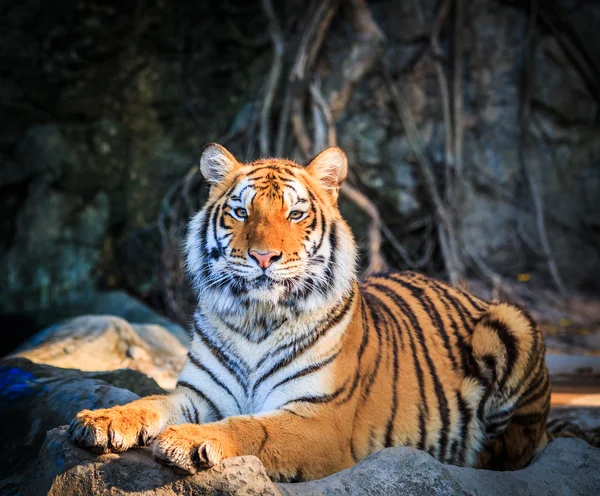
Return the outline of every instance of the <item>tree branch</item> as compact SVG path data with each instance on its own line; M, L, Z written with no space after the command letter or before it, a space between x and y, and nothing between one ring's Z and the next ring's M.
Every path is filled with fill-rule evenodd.
M268 19L268 29L273 45L273 61L267 84L266 92L261 109L260 126L260 151L263 156L269 156L271 151L270 136L270 113L273 101L279 82L281 75L285 48L283 36L280 25L273 8L272 0L262 0L263 11Z
M524 83L523 97L521 106L519 160L532 194L537 228L542 249L547 262L549 272L556 287L562 296L566 298L567 292L555 260L546 229L542 194L525 155L528 142L529 125L531 110L531 101L534 87L533 74L533 62L535 51L535 37L538 9L538 0L531 0L530 15L525 50Z

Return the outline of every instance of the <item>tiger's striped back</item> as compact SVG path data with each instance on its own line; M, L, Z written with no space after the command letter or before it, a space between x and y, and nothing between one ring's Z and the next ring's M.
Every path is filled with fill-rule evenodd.
M535 403L537 418L531 418L537 426L530 437L533 447L524 456L532 456L541 438L549 404L549 388L544 362L543 343L538 329L523 310L508 304L491 304L439 281L416 273L406 272L375 275L361 285L364 325L371 344L371 357L364 357L366 384L357 419L363 419L355 448L360 458L378 449L394 445L408 445L423 449L442 461L459 465L474 465L478 463L493 468L497 462L511 465L504 453L486 457L487 449L492 449L514 419L515 412ZM380 405L383 400L389 408Z

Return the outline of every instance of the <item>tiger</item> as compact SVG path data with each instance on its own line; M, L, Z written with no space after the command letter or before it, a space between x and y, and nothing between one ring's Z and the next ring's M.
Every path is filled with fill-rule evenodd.
M423 450L442 463L495 470L515 470L525 467L548 442L545 426L550 406L550 386L542 334L526 310L510 302L490 302L431 277L411 271L380 273L359 281L356 242L338 207L339 191L348 173L348 158L339 147L326 148L306 165L282 158L266 158L243 164L223 146L211 143L201 153L200 172L211 188L205 205L190 221L185 241L186 269L198 300L190 331L191 345L175 389L170 394L145 397L122 406L77 413L68 430L75 444L99 453L122 452L132 447L150 446L155 460L183 474L194 474L233 456L253 455L259 458L273 481L303 481L321 478L350 467L382 448L404 446Z

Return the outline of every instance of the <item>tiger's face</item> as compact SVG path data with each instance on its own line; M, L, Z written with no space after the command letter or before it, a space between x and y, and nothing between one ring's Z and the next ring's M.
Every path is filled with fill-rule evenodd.
M341 149L333 148L324 151L305 167L284 159L262 159L249 164L241 164L223 147L212 143L206 147L201 158L201 173L212 184L208 201L191 223L186 246L188 270L203 301L225 312L240 309L239 302L280 306L306 311L327 300L339 298L351 286L355 273L355 249L352 236L337 207L338 190L347 174L347 158Z

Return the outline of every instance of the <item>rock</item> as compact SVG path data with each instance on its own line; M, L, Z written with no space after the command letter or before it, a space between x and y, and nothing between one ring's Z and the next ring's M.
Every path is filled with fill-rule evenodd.
M60 190L49 184L41 182L30 186L26 200L15 213L14 224L15 234L7 251L0 254L0 311L11 311L18 307L20 311L32 312L41 308L47 308L59 301L69 301L79 294L91 291L93 287L91 272L99 261L102 244L107 229L110 209L107 195L100 191L85 201L71 193Z
M135 324L156 324L167 330L179 340L185 347L189 346L189 337L187 332L180 326L160 315L143 303L123 291L110 291L102 292L95 291L91 292L85 292L59 305L54 305L46 309L40 309L34 313L27 314L28 328L39 330L48 327L55 327L56 322L83 315L108 315L119 317ZM13 329L25 338L28 336L23 331L24 327L22 314L15 316L12 320L5 324L10 332ZM11 347L6 351L12 351Z
M553 442L524 470L512 472L498 472L462 468L441 464L425 452L409 448L388 448L367 458L351 468L317 481L294 484L273 484L267 476L263 466L256 457L250 456L227 459L219 466L193 476L180 476L153 461L149 449L135 449L122 454L97 455L77 447L69 440L65 426L48 433L24 491L24 496L51 495L107 494L116 495L133 493L141 495L200 494L267 495L306 496L346 494L409 495L470 495L474 494L565 495L596 495L600 489L600 449L593 448L581 440L561 439Z
M168 331L159 325L145 324L130 324L119 317L90 315L72 319L46 329L23 344L14 356L26 358L34 362L65 368L71 368L86 371L108 371L125 368L136 370L153 379L164 389L173 389L186 357L186 348Z
M66 426L52 430L48 433L32 472L30 480L23 490L23 496L40 496L48 494L52 496L73 495L124 495L134 493L139 496L160 494L162 496L186 494L219 495L227 494L238 495L276 495L280 494L266 474L265 470L258 458L250 456L227 459L219 466L192 476L183 476L175 474L171 469L154 462L149 449L136 449L120 454L96 455L89 451L78 448L69 439Z
M418 199L418 185L415 179L415 173L414 166L409 161L413 152L406 136L395 136L386 143L386 167L390 169L391 173L391 181L386 182L388 188L392 190L393 194L396 198L396 206L398 211L403 215L408 216L416 213L420 210L421 205ZM427 134L431 134L431 128Z
M368 114L362 114L353 116L343 123L343 130L340 134L341 145L347 152L350 162L355 164L355 170L363 182L372 187L382 186L376 173L379 165L382 163L382 147L386 138L387 131L384 125L376 118Z
M306 483L278 485L278 489L286 496L305 496L354 494L401 495L504 495L508 494L529 495L596 495L600 493L600 449L594 448L584 441L573 439L559 439L554 441L525 469L512 472L499 472L458 467L441 464L425 452L409 448L388 448L367 458L355 466L321 480Z
M79 411L86 408L93 409L113 406L127 403L136 399L141 395L160 394L165 392L151 379L136 371L128 370L94 373L36 364L24 358L5 358L0 361L0 422L2 426L0 432L0 494L16 494L25 477L24 473L35 458L47 431L59 426L68 424ZM125 386L130 390L120 388Z
M386 449L367 458L354 467L319 481L297 484L272 485L260 463L255 457L244 457L227 460L221 466L193 477L182 477L153 462L148 449L132 450L124 454L98 455L71 445L62 427L49 432L33 469L31 464L48 430L67 424L82 408L100 408L129 402L141 395L163 393L156 383L137 371L85 372L37 364L23 358L7 358L0 361L0 402L3 406L1 422L11 428L0 431L0 493L5 494L20 494L24 482L29 481L22 494L124 494L130 492L142 494L270 494L303 495L332 494L416 494L420 495L467 494L493 494L486 490L493 487L496 494L597 494L600 489L600 473L596 470L600 460L600 451L577 439L560 439L551 443L530 466L521 471L504 473L460 468L439 463L426 453L409 448ZM575 421L587 429L598 425L597 412L592 412L590 418L582 418L584 409L577 409L577 417L571 408L553 408L551 417Z

